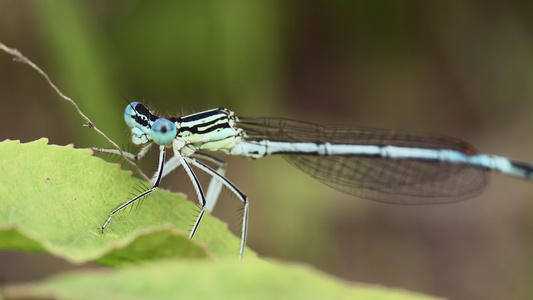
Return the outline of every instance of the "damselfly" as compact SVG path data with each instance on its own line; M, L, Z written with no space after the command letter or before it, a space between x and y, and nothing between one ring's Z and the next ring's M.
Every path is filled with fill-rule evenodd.
M533 164L515 161L503 157L477 153L472 146L461 140L443 136L337 126L324 126L278 118L247 118L238 116L228 109L218 108L181 117L161 118L153 114L142 103L134 102L125 107L124 119L130 129L133 143L142 147L138 154L126 153L127 157L138 160L144 157L154 143L159 146L159 159L158 168L152 179L152 187L113 210L101 228L105 230L114 215L157 189L163 177L178 167L183 166L194 187L201 209L189 237L194 237L205 211L212 211L223 185L241 200L244 207L239 258L243 256L246 240L248 221L248 197L225 177L226 163L207 152L216 152L255 159L274 154L282 155L291 163L323 183L338 190L360 197L384 202L406 204L426 204L452 202L475 196L482 190L487 181L487 171L493 171L533 181ZM205 195L193 168L198 168L213 177ZM166 148L172 148L173 157L165 161ZM99 151L118 154L118 150L93 149ZM216 170L212 168L204 162L216 165Z

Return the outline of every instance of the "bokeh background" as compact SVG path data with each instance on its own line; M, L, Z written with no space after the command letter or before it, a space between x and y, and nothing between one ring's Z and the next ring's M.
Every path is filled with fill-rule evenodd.
M94 123L120 145L128 145L128 137L122 116L126 100L143 102L162 115L181 115L215 107L228 107L243 116L279 116L315 122L446 134L466 140L484 152L533 161L533 5L528 1L459 1L438 3L426 1L140 1L0 0L0 41L18 49L46 71L63 92L75 100ZM490 185L480 196L457 204L409 207L383 204L355 198L325 187L276 156L255 161L229 157L228 177L248 194L250 202L249 246L262 256L307 263L346 280L398 287L453 299L533 299L533 184L494 174ZM110 147L104 139L86 127L71 105L60 99L36 72L2 52L0 56L0 139L19 139L26 142L47 136L52 144L73 144L77 147ZM24 282L74 266L44 255L0 252L0 275L3 282ZM239 203L228 193L223 194L214 213L238 231ZM191 189L182 173L177 172L163 182L168 189L190 193ZM151 171L157 160L149 157L142 167ZM158 205L154 197L143 205Z

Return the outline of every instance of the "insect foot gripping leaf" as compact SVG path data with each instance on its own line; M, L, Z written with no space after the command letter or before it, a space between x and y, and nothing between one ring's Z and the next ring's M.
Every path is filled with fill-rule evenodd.
M195 218L197 207L181 195L159 190L131 213L117 215L104 234L98 229L111 210L130 196L132 189L139 181L128 172L121 170L119 165L109 163L92 155L90 150L75 149L71 146L48 145L48 140L44 138L33 142L25 143L7 140L0 143L0 170L2 177L0 184L0 249L46 252L73 262L93 261L109 265L118 265L123 263L172 257L196 257L235 256L239 245L239 239L229 232L226 225L213 217L207 216L197 237L189 241L187 231Z

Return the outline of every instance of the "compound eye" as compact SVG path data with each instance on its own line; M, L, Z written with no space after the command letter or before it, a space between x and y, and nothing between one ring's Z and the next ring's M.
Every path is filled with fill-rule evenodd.
M124 114L124 119L127 126L131 128L135 127L135 117L137 114L135 107L139 104L141 104L138 102L131 102L133 103L129 103L126 108Z
M158 118L153 124L151 130L151 136L153 141L159 145L167 145L171 143L176 136L177 132L177 129L174 123L167 119L163 118Z

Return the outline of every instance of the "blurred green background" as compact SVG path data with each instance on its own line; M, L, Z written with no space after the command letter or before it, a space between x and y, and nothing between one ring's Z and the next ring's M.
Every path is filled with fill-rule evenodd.
M0 41L19 50L44 69L63 92L75 100L96 125L120 145L127 145L129 138L122 120L125 99L143 102L162 116L187 114L215 107L228 107L243 116L277 116L316 122L439 133L464 139L475 145L480 151L533 161L533 37L533 5L527 1L464 1L449 3L418 1L76 1L62 0L44 1L0 0ZM249 246L263 256L305 262L344 279L409 289L454 299L533 299L533 186L526 182L496 175L483 195L457 204L413 207L389 205L358 199L325 187L277 157L252 161L228 157L228 177L250 197ZM19 139L25 142L48 136L52 144L73 144L77 147L110 147L104 139L86 127L71 105L60 99L38 74L26 66L13 62L10 56L0 52L0 139ZM0 252L0 275L5 283L27 281L70 266L48 257ZM240 204L226 191L214 213L238 231ZM163 180L166 188L191 194L191 187L181 172ZM142 165L148 172L154 168L156 161L152 156ZM153 197L135 213L147 213L147 205L158 205Z

